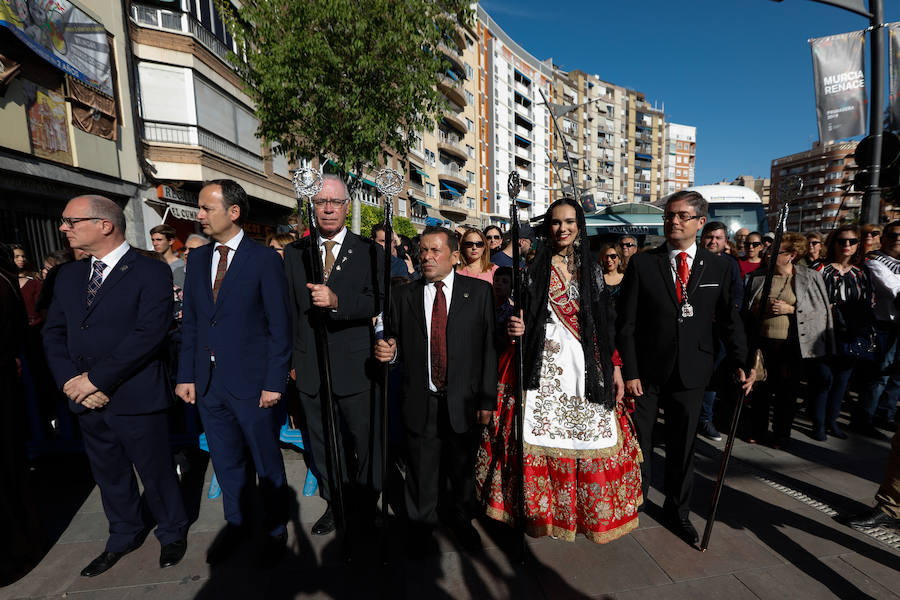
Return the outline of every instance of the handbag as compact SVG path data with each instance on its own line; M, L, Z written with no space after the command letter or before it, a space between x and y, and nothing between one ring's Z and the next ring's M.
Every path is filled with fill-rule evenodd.
M879 347L878 338L874 326L869 322L857 318L854 326L850 324L849 317L855 314L851 312L845 315L846 308L839 306L834 306L832 310L835 326L837 356L872 361L876 359Z
M751 368L756 371L756 375L755 382L764 382L767 377L767 373L764 359L762 351L757 348L753 357Z

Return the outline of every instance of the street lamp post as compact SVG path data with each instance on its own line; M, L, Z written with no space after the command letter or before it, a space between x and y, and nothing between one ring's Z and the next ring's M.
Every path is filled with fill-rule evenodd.
M873 150L871 154L871 164L867 167L870 175L863 197L860 213L860 224L879 223L881 195L880 189L883 129L884 96L883 91L884 67L883 0L869 0L869 11L865 10L861 0L810 0L812 1L841 8L867 18L870 23L871 51L871 66L869 130L873 143ZM779 3L783 0L772 0Z

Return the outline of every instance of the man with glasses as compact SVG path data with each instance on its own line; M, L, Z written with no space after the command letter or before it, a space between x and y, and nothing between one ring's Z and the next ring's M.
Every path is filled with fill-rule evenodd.
M374 337L373 318L381 312L381 294L379 284L384 256L381 246L350 232L345 226L350 200L346 185L338 175L324 175L322 190L312 199L319 237L313 241L309 235L285 248L285 262L294 320L293 335L293 365L309 435L307 442L318 475L320 495L330 504L312 527L313 535L325 535L335 530L335 520L331 505L333 485L351 484L353 493L344 494L346 514L354 516L360 525L367 527L374 523L377 492L380 488L380 440L371 433L379 430L378 418L381 413L373 379L379 371L369 368ZM321 381L314 329L315 321L324 322L328 344L332 376L332 394L339 413L338 434L343 468L338 479L328 468L322 412ZM309 244L317 244L326 283L313 283Z
M746 228L740 228L735 232L734 237L734 242L738 250L739 258L744 258L744 247L746 238L750 234L750 230Z
M221 564L249 535L247 495L255 482L247 476L246 450L250 453L258 479L263 508L264 545L255 555L259 566L269 567L278 561L286 548L289 499L285 470L278 439L282 413L275 408L284 393L290 358L290 316L286 281L281 259L275 252L253 241L242 229L250 208L245 190L232 179L211 180L200 190L198 219L204 231L214 242L190 252L183 296L182 345L179 357L176 394L189 404L196 403L205 431L212 462L223 496L223 509L227 524L207 550L207 562L211 565Z
M631 258L637 251L637 239L632 236L624 236L619 239L618 244L617 244L624 258L623 268L626 268Z
M69 408L77 414L89 462L102 497L104 511L109 522L109 534L104 551L82 570L81 576L92 577L107 571L123 556L141 546L147 534L135 472L141 477L145 498L157 524L156 535L161 545L159 564L163 568L177 564L185 554L188 522L171 457L168 434L168 410L173 398L165 372L162 349L171 321L173 309L172 271L162 262L141 255L125 241L125 218L117 204L99 195L73 198L64 209L60 230L72 246L91 254L92 259L67 263L59 268L43 335L47 361L58 385L69 399Z
M699 193L685 190L672 195L666 203L664 217L665 244L633 257L626 272L618 302L617 347L624 363L623 370L627 395L635 399L634 423L644 458L641 469L644 498L648 498L653 450L652 433L660 404L665 408L665 441L666 451L664 512L669 528L690 545L698 541L697 531L689 520L690 504L694 476L693 455L703 395L713 373L715 353L715 331L726 346L725 367L749 391L756 372L744 373L747 354L745 335L733 298L733 276L730 262L696 245L697 232L706 222L708 203Z

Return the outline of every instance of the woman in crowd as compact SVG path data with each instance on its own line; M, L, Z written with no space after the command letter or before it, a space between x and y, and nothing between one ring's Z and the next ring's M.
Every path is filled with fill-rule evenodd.
M814 394L810 406L813 425L812 438L821 441L826 440L826 433L843 440L848 436L836 423L851 374L858 359L871 353L869 349L874 342L871 326L871 296L866 272L857 266L860 242L860 233L854 225L844 225L833 231L827 238L825 260L818 263L816 267L824 279L835 327L836 352L816 362L816 376L813 384Z
M417 246L412 239L404 235L400 235L397 248L398 254L405 262L409 273L409 280L418 280L421 276L421 268L418 259L418 251Z
M762 290L767 268L759 269L751 275L747 284L745 322L748 328L750 340L757 343L749 345L762 351L768 379L754 391L752 402L752 431L749 442L768 438L769 409L774 405L772 446L783 449L789 442L804 359L823 358L833 346L832 320L824 281L817 272L796 263L806 253L806 238L799 233L785 232L778 253L769 297L763 302Z
M640 472L641 453L623 405L624 386L614 349L614 334L609 298L600 270L585 238L584 212L578 203L565 199L554 202L545 214L544 231L548 238L529 269L524 294L524 319L512 316L507 331L511 337L524 335L523 360L525 367L524 429L525 531L533 537L549 535L571 542L579 532L598 544L612 541L637 527L637 511L642 502ZM476 485L490 517L512 524L519 518L522 472L512 431L514 407L512 353L508 351L500 360L499 405L496 422L485 429L476 464Z
M489 256L500 250L502 241L502 233L498 227L494 225L490 225L483 230L484 235L488 243Z
M463 233L461 239L461 263L457 270L458 274L480 279L489 283L493 283L494 273L498 267L490 261L488 250L488 243L484 233L476 229L466 229Z
M615 302L620 290L621 283L624 277L624 258L618 245L607 243L602 246L599 254L605 282L612 302L613 308L615 308Z
M870 252L879 250L881 246L881 229L879 225L871 224L866 224L861 226L859 230L860 244L858 252L857 265L861 264L865 260L865 256Z
M266 246L275 250L283 260L284 258L284 250L286 246L295 241L294 236L290 233L284 232L286 233L277 233L269 234L266 239Z
M740 270L742 278L746 278L747 275L757 270L762 263L763 241L762 235L758 232L750 232L744 240L744 258L739 261Z
M20 244L13 244L14 262L18 272L18 281L23 299L24 299L28 317L28 324L31 326L39 324L43 319L36 309L37 300L41 289L41 281L39 278L39 274L28 259L25 249Z
M813 268L819 263L822 258L822 252L824 241L823 236L817 232L808 232L806 235L808 249L806 255L801 260L801 264L808 267Z
M52 299L53 288L55 283L55 279L59 271L59 266L74 260L74 256L71 249L55 250L47 255L44 262L41 274L42 278L42 283L41 290L36 303L36 310L42 314L46 314Z

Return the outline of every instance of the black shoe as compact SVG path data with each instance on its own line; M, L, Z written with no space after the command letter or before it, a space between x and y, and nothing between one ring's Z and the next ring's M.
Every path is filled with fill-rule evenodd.
M703 437L712 441L716 441L717 442L722 441L723 437L711 421L706 421L704 422L700 422L698 428L698 433Z
M900 527L900 519L892 517L877 507L875 507L866 512L852 516L844 520L844 523L854 528L867 528L884 526L893 527Z
M335 531L336 527L334 515L330 505L324 513L316 522L311 529L311 533L314 535L326 535Z
M219 533L209 547L206 560L209 565L215 565L220 563L233 553L236 548L248 537L248 532L246 528L228 523Z
M822 442L827 440L827 436L824 430L813 430L808 434L813 440Z
M838 439L848 439L848 434L841 429L838 425L834 424L827 428L827 433L831 436Z
M257 565L263 568L271 568L275 566L285 554L288 536L286 531L280 534L272 536L266 536L266 540L262 549L257 558Z
M483 544L479 533L470 522L463 519L456 519L450 524L450 528L459 545L468 553L477 553L483 551Z
M668 528L680 538L690 545L696 545L699 541L699 536L697 531L687 517L671 516L667 520Z
M872 424L870 422L869 424L861 425L854 427L855 431L869 438L881 441L888 440L887 436Z
M181 561L185 554L187 547L186 539L182 539L162 546L161 548L159 562L160 568L165 568L173 566L177 564Z
M81 576L86 577L93 577L102 574L108 570L125 555L136 548L131 549L123 552L118 552L104 551L97 557L86 567L81 572Z

